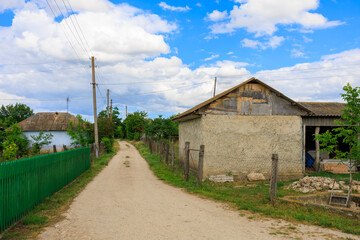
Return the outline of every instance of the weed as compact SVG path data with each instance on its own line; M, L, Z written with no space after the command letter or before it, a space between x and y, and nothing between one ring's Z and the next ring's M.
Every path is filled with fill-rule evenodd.
M126 156L126 158L130 158L130 156Z
M254 217L253 216L249 216L248 219L253 219Z
M23 218L22 223L25 225L40 225L46 223L48 221L48 217L46 216L42 216L34 214L29 214Z

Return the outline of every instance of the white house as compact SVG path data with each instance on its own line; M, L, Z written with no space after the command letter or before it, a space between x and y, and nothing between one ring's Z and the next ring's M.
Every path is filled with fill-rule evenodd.
M67 135L66 131L69 126L69 121L77 122L76 117L68 113L50 112L40 112L18 123L18 125L21 129L24 135L31 141L32 141L31 135L39 135L39 132L42 131L45 133L52 133L53 137L50 145L43 146L41 150L52 150L54 145L56 145L57 150L60 151L63 149L63 145L70 146L72 141L68 135Z

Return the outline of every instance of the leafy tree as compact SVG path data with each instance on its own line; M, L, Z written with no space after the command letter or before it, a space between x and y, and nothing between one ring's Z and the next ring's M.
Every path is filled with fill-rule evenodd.
M147 124L145 128L145 132L147 136L151 136L154 139L166 139L170 136L178 136L178 123L171 120L172 118L173 117L166 118L162 118L161 114L159 117L154 119Z
M346 109L344 109L340 117L342 120L334 122L340 126L329 131L328 129L325 133L315 136L315 139L318 139L322 148L321 151L326 151L330 154L334 154L336 158L346 161L349 160L350 170L354 164L360 164L360 144L359 140L360 134L360 87L352 87L348 83L343 89L346 93L341 94L342 98L346 101ZM341 142L349 146L349 150L339 150L338 146ZM350 178L351 176L351 170L350 172Z
M134 139L135 133L142 133L144 130L147 120L146 121L147 116L147 113L143 111L137 111L127 116L123 123L124 123L126 131L126 137L130 140Z
M28 153L28 149L29 141L26 136L23 135L20 128L17 124L13 124L13 125L6 130L7 131L2 132L3 140L2 144L1 142L1 147L3 148L2 153L3 158L7 161L13 160L17 157L22 157L27 155Z
M114 125L112 119L108 118L104 118L100 117L99 119L98 117L98 129L99 139L106 138L113 139L114 137L115 126Z
M0 125L5 128L7 128L12 125L26 119L34 114L32 109L28 106L25 104L17 103L14 105L10 104L5 106L3 104L0 108Z
M42 131L40 131L38 135L31 135L31 137L33 140L32 148L33 152L34 153L39 154L41 149L43 146L51 144L51 140L53 137L52 133L46 134Z
M67 133L73 141L70 145L78 145L84 147L93 142L94 142L93 133L93 129L92 124L83 119L82 119L81 115L76 115L77 120L74 124L74 122L70 120L69 124L70 124L69 128L67 129Z

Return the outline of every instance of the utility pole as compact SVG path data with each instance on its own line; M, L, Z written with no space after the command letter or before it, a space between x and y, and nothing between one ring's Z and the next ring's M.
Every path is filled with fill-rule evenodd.
M111 98L110 111L110 117L112 120L112 100Z
M127 116L127 105L125 106L126 112L126 118Z
M216 91L217 77L215 77L214 86L213 98L215 95Z
M109 118L109 110L110 112L109 105L109 89L107 89L107 118Z
M66 100L67 102L67 114L68 112L68 106L69 102L69 98L68 96Z
M92 71L92 76L93 94L93 98L94 116L94 124L95 142L95 153L96 159L98 156L99 147L98 132L97 117L97 113L96 96L96 90L95 75L95 71L94 56L91 57Z

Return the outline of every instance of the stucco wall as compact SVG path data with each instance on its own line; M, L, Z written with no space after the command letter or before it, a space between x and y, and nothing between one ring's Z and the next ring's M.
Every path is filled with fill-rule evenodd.
M239 174L240 178L244 177L251 172L260 172L269 178L271 170L271 155L276 152L279 156L279 175L283 178L295 178L302 175L302 121L300 116L255 116L233 115L210 115L204 115L201 119L201 132L202 141L205 146L204 167L204 177L217 174L229 174L227 173ZM180 131L180 144L185 136L181 136L185 130ZM190 138L194 135L189 134L187 137L190 141L195 141ZM192 131L200 132L194 127ZM183 123L183 127L187 122Z
M190 142L190 148L197 149L199 149L201 144L203 144L202 138L201 123L201 118L197 118L197 119L190 120L185 122L179 122L179 155L180 161L184 162L185 156L185 152L184 150L185 146L185 142L188 141ZM197 167L198 157L199 153L194 151L190 151L190 166L193 167Z
M63 147L63 145L67 145L65 146L69 147L72 141L65 131L44 131L44 133L49 134L49 133L53 134L53 136L51 144L44 146L43 146L41 150L53 150L53 145L56 145L58 151L62 151ZM38 136L39 134L39 132L23 132L23 133L31 142L32 143L33 141L31 137L31 135L35 135Z

